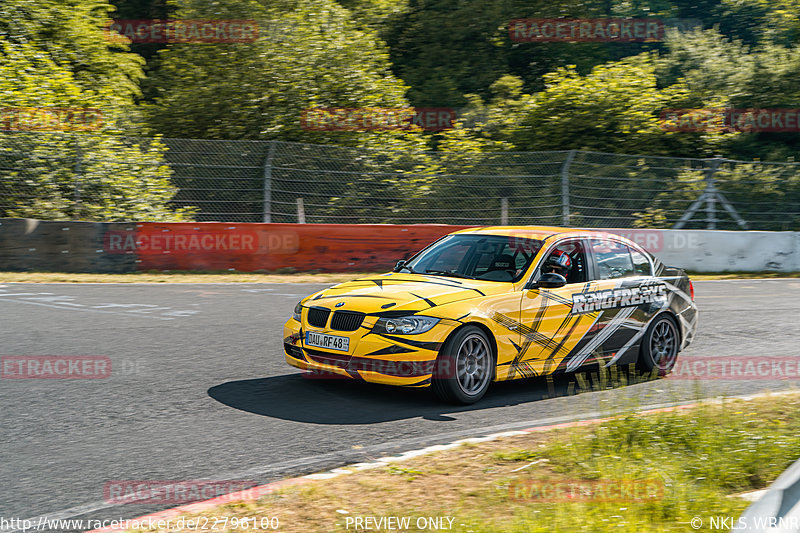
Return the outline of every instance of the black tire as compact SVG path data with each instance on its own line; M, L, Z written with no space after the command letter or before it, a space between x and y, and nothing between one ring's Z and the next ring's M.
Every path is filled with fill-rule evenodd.
M467 326L462 328L449 338L440 351L436 363L432 385L433 390L439 398L449 403L464 404L472 404L483 397L495 375L495 357L491 342L486 334L481 328L474 326Z
M669 314L663 314L656 317L647 329L642 339L637 365L637 369L644 373L656 373L660 376L664 376L670 373L676 363L678 354L680 350L680 334L676 321Z

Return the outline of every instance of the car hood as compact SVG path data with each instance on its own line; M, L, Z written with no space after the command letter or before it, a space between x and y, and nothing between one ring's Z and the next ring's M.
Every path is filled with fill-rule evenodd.
M441 276L400 273L391 273L361 278L336 285L312 295L302 302L306 307L317 306L370 313L393 314L398 311L421 311L434 307L468 299L513 291L511 282L497 282L456 278Z

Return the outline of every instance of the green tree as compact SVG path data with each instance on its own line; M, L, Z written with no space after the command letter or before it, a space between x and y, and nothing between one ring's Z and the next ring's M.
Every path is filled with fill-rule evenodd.
M314 131L304 128L301 119L305 110L320 107L369 107L408 108L403 82L392 75L385 46L371 29L358 26L348 11L332 0L270 3L267 7L253 0L230 0L210 13L206 2L186 0L175 14L179 18L256 19L259 25L259 38L253 42L229 44L172 44L160 53L160 59L148 82L154 104L147 106L152 131L175 137L239 139L271 139L361 146L422 147L423 138L411 132L371 132Z
M23 130L32 125L15 121L19 108L99 108L103 113L103 125L99 134L13 131L0 131L0 216L52 219L117 220L184 220L191 214L191 209L173 210L169 203L177 191L169 181L170 169L164 165L164 146L155 141L143 145L128 141L119 135L114 119L122 111L109 104L109 87L101 85L95 89L85 88L89 81L78 82L69 65L60 65L46 53L26 42L13 42L0 35L0 106L4 129ZM66 126L83 125L67 122Z
M4 0L0 5L0 35L7 43L28 45L39 54L44 54L55 64L71 73L74 84L82 90L101 94L108 107L132 113L134 99L140 95L139 82L144 76L142 69L144 61L140 56L127 52L127 45L111 42L105 29L111 22L109 13L115 8L105 0Z
M350 11L357 22L363 25L379 32L387 28L387 24L390 19L400 16L408 10L409 0L337 0L340 5Z
M684 79L691 95L688 107L699 108L760 108L764 109L795 108L800 100L800 87L796 81L800 76L800 47L794 46L787 47L770 43L748 46L737 40L728 39L715 30L706 30L687 34L672 34L667 42L667 51L657 60L659 84L669 84L680 78ZM723 134L704 137L708 152L734 158L782 161L800 155L800 134L791 132L750 132L730 131Z
M523 79L525 92L542 91L544 75L566 65L574 65L577 72L585 75L595 66L647 51L663 49L663 43L523 42L516 42L509 36L509 22L516 19L635 17L640 18L651 17L660 19L683 18L704 19L720 0L615 0L570 0L558 2L519 0L417 0L411 2L408 9L386 19L383 35L390 46L394 72L411 86L408 98L416 105L447 105L457 107L468 104L466 94L475 94L486 100L491 97L491 85L504 75L513 75Z
M170 181L172 171L164 162L165 146L156 140L138 142L110 135L47 133L18 133L0 137L0 190L3 194L0 203L0 217L23 217L50 220L139 221L159 221L168 222L193 220L195 208L173 208L170 203L179 191Z
M472 125L463 124L453 132L448 132L447 137L463 136L464 129L475 138L490 139L512 149L533 151L577 149L607 152L667 155L677 152L697 153L696 142L698 136L677 135L662 128L659 115L664 108L683 107L691 95L682 80L659 89L653 55L646 53L620 61L598 66L585 76L581 76L573 65L545 75L545 90L534 94L522 94L520 80L505 76L492 86L493 97L487 106L474 96L471 112L483 108L482 115Z

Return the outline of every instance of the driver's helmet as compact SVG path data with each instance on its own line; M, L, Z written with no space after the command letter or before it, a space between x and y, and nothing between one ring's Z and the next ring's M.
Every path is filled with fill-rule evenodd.
M565 252L561 250L557 250L551 253L547 261L545 267L551 269L551 271L559 274L567 278L572 266L572 261L569 255Z

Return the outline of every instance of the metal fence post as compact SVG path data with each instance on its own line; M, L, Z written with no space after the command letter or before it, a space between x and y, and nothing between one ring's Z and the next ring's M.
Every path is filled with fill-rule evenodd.
M275 148L277 141L268 141L269 143L268 153L264 164L263 181L263 222L268 223L272 222L271 217L272 176L272 167Z
M305 224L306 222L304 205L304 201L302 197L298 197L296 200L297 204L297 222L300 224Z
M73 137L75 152L74 173L73 196L73 219L79 219L80 217L81 194L82 182L82 157L81 148L79 142L79 137L77 133Z
M576 152L574 149L569 151L561 169L561 184L562 206L562 226L570 226L569 178L569 169Z
M713 230L716 229L716 201L717 195L714 175L717 171L722 159L720 158L714 158L711 163L711 167L709 168L705 177L706 183L707 200L706 207L706 215L707 229Z
M501 225L508 225L508 198L504 196L501 200L501 218L500 216Z

